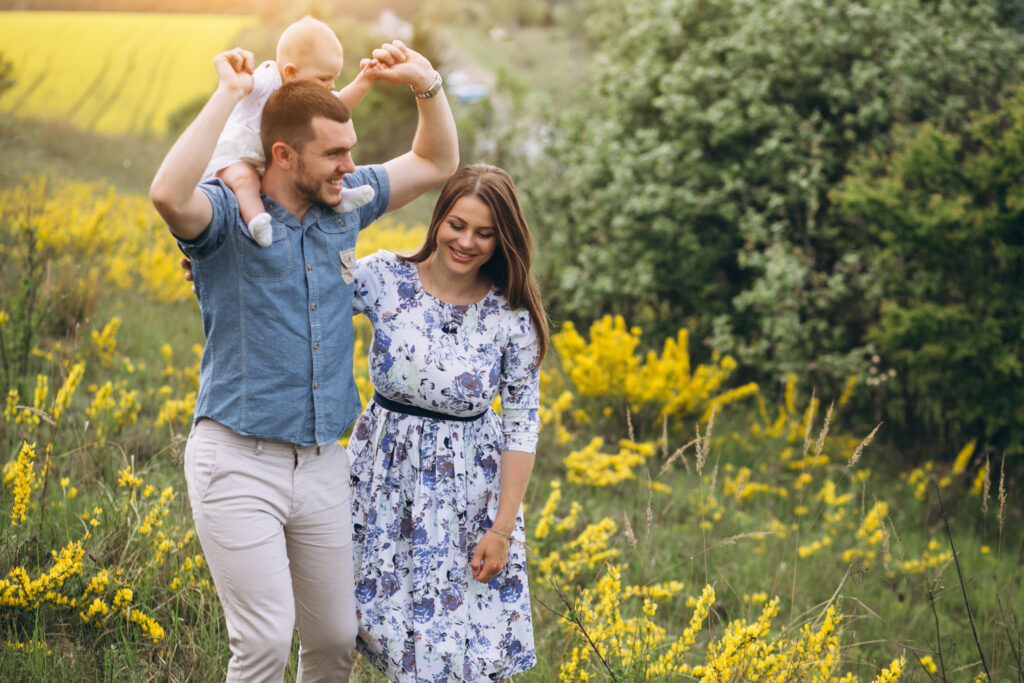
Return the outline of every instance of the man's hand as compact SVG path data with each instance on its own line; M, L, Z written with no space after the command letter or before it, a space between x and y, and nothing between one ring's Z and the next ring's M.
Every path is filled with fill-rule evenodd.
M215 56L213 61L218 78L218 87L191 125L187 127L168 152L157 171L150 188L150 199L173 234L182 240L195 240L209 225L213 215L212 205L208 197L197 187L212 156L218 139L233 109L253 88L254 57L250 52L237 48Z
M253 53L239 48L235 48L217 55L214 59L214 64L220 86L235 95L240 99L248 95L252 90L254 82L253 73L256 65Z
M372 51L372 60L361 60L360 66L365 76L371 80L379 80L390 83L409 86L421 91L430 87L435 77L435 70L428 59L405 45L399 40L395 40Z

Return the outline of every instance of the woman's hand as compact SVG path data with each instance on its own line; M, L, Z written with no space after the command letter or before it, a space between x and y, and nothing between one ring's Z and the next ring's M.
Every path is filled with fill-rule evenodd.
M510 541L498 534L486 531L479 540L470 563L474 579L482 583L487 583L506 567L508 560Z

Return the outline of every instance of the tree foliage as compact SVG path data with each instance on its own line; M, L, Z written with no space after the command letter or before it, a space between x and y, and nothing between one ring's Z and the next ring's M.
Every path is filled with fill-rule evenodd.
M877 317L867 333L877 346L882 365L897 371L885 392L888 418L963 442L975 435L1014 454L1024 451L1024 186L1024 88L1019 88L998 113L977 115L963 135L947 133L928 123L905 137L891 157L869 156L856 165L855 172L836 194L836 203L852 229L868 236L872 278L878 282Z
M740 355L745 366L775 377L791 370L820 384L840 381L848 372L865 371L870 350L864 336L872 312L865 307L873 286L858 250L865 237L835 218L828 192L848 173L851 159L872 149L882 154L891 148L894 125L930 121L943 130L961 130L971 111L997 107L1004 86L1019 79L1021 36L998 25L991 6L912 0L633 0L593 0L588 32L598 51L589 97L567 113L544 158L523 175L534 224L544 245L542 267L556 316L586 318L605 312L624 313L631 321L668 331L684 324L706 337L714 327L716 344Z

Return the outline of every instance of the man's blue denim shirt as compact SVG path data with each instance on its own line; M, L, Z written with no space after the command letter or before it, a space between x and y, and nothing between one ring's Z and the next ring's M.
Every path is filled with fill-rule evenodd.
M353 355L352 295L357 233L383 214L390 200L390 184L383 166L362 166L344 177L345 187L370 184L377 193L373 201L352 212L338 215L329 207L313 205L300 221L265 194L264 203L272 218L273 242L265 249L250 238L242 222L234 194L218 179L199 185L214 207L211 224L196 240L177 242L190 260L206 338L194 419L208 417L243 435L280 440L302 445L323 445L337 440L360 413L361 404L352 373Z

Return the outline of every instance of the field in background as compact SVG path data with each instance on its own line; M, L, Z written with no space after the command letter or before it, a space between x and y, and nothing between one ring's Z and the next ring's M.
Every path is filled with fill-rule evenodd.
M167 130L167 117L182 106L211 91L216 83L211 56L232 46L237 35L256 20L250 17L203 15L46 12L7 12L0 14L0 49L13 64L16 83L0 102L0 110L26 117L67 120L84 129L110 133L161 134Z

